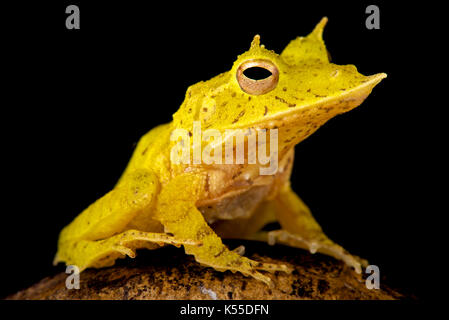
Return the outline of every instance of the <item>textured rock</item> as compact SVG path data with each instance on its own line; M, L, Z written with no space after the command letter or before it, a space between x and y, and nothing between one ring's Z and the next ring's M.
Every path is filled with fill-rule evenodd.
M193 261L193 257L185 255L182 249L171 247L151 251L145 250L139 251L139 257L133 260L129 259L121 260L113 267L98 270L90 269L80 274L80 289L66 290L65 283L68 274L61 273L46 278L29 288L12 295L7 299L401 299L403 295L387 287L381 280L381 290L367 289L362 275L358 275L351 269L332 258L318 254L312 255L302 250L280 246L271 247L264 244L243 241L247 251L246 255L254 259L269 262L286 263L295 268L292 274L278 273L269 275L274 281L274 287L270 288L263 283L238 273L226 272L218 272L210 268L203 267ZM227 242L232 249L242 242Z

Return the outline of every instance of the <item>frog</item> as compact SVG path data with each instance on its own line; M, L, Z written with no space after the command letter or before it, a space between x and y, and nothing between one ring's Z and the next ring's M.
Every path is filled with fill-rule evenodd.
M246 241L262 241L271 245L278 244L332 256L359 273L369 264L366 260L351 254L325 234L308 207L292 189L290 180L294 159L294 148L329 120L360 105L387 74L383 73L366 76L361 74L354 65L339 65L332 63L323 39L323 31L328 19L324 17L307 36L300 36L293 40L278 54L261 44L259 35L254 36L249 49L237 57L229 71L220 74L207 81L202 81L188 87L183 101L170 122L157 126L141 137L125 170L112 190L91 204L60 232L54 264L61 262L77 266L80 272L88 268L100 268L113 266L118 258L134 258L138 249L156 249L169 245L180 247L199 264L223 272L238 272L273 286L271 272L292 272L292 267L286 264L264 262L245 257L243 245L231 250L222 240L239 239ZM261 168L267 165L259 162L210 163L189 161L180 162L173 161L173 149L181 144L192 153L185 159L191 160L195 152L192 133L195 123L207 130L212 129L224 135L214 146L221 148L230 139L225 130L263 130L267 133L276 130L277 140L265 142L267 147L276 148L277 170L270 174L261 174ZM249 70L263 69L269 76L257 80L247 74ZM173 139L173 132L180 129L188 133L186 139ZM244 159L248 159L252 148L245 148ZM265 227L274 224L280 226L274 230Z

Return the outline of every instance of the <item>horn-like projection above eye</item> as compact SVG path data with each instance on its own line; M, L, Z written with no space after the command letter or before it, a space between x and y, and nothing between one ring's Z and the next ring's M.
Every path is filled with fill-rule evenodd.
M262 59L252 59L244 62L238 67L236 76L240 87L246 93L253 95L259 95L267 93L276 87L279 79L279 72L276 66L271 61Z

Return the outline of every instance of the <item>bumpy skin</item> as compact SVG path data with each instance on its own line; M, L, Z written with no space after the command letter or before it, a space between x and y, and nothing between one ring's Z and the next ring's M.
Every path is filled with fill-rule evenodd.
M249 50L238 57L231 70L204 82L200 82L188 88L184 102L173 117L173 121L155 128L142 137L123 175L114 189L91 205L61 231L55 262L77 265L82 270L89 267L103 267L113 265L117 258L134 257L136 249L143 248L153 249L168 244L185 247L185 253L192 254L199 263L223 271L238 271L270 284L270 278L258 271L290 271L286 266L257 262L242 256L241 250L230 251L222 242L220 238L236 238L268 241L271 245L276 242L330 255L344 261L359 272L366 261L351 255L325 235L307 207L291 189L289 181L293 159L294 146L306 138L332 117L357 107L386 75L362 76L353 65L340 66L329 62L327 50L322 39L322 31L328 19L324 18L307 37L299 37L291 42L280 55L266 49L259 42L259 36L255 37ZM273 175L260 175L259 164L173 164L170 159L170 151L177 142L169 138L175 128L192 129L194 121L200 121L203 130L213 128L222 132L226 129L278 129L279 170ZM251 59L262 59L275 65L279 71L279 81L274 89L261 95L251 95L242 90L236 77L238 66ZM269 232L260 231L265 225L278 220L283 229Z

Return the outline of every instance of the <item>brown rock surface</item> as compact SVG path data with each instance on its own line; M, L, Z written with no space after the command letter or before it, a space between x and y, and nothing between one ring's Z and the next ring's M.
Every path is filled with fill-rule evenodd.
M151 251L145 250L138 252L140 256L133 260L129 259L121 260L113 267L102 269L89 269L80 274L80 289L66 289L65 282L68 274L60 273L46 278L29 288L8 297L8 299L175 299L372 299L401 299L405 296L390 288L381 280L381 290L368 290L365 285L364 275L359 275L339 261L320 254L312 255L303 250L281 246L270 246L253 242L244 242L247 252L246 256L262 261L285 263L295 268L292 274L278 273L268 275L274 280L274 287L270 288L263 283L238 273L226 272L218 272L210 268L203 267L194 261L193 257L185 255L182 249L171 247ZM228 242L230 249L243 242L239 242Z

